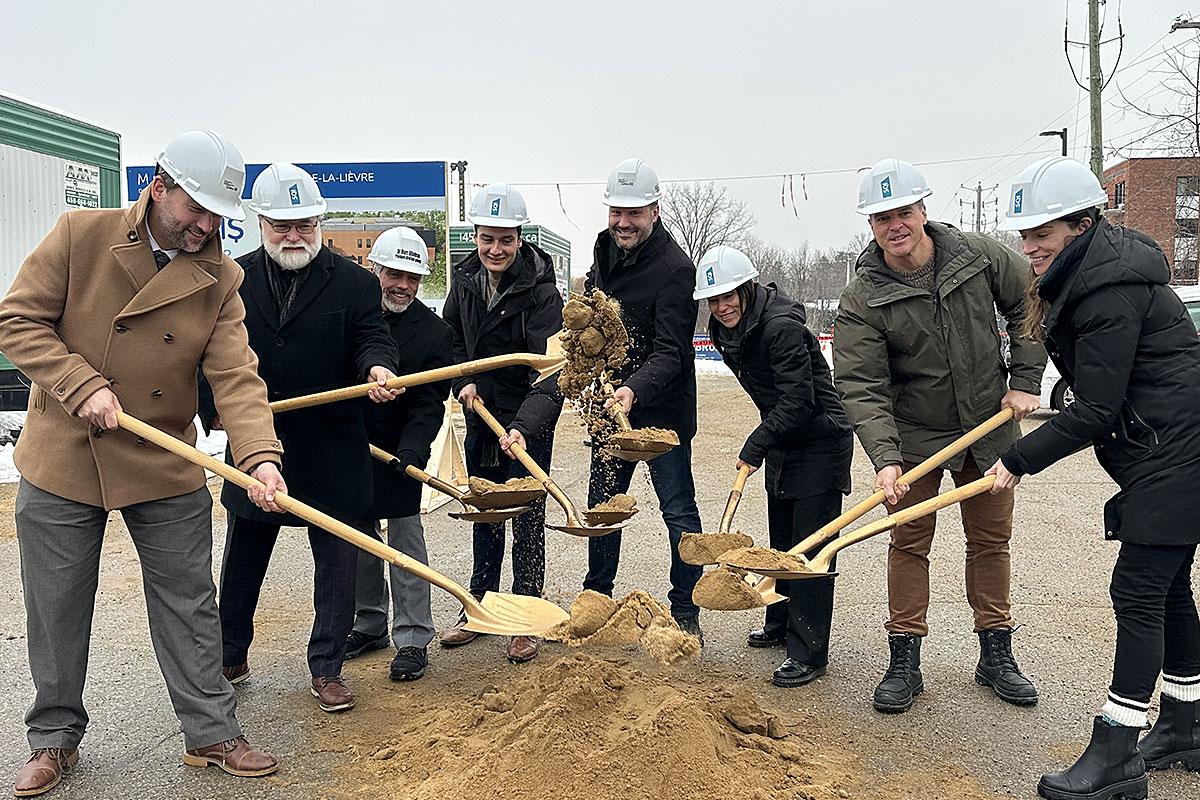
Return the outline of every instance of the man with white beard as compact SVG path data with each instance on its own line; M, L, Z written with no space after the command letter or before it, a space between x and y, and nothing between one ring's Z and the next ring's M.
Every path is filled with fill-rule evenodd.
M450 380L410 388L394 402L374 405L367 412L369 442L397 458L390 465L375 460L372 520L387 519L387 544L423 563L429 563L420 514L422 485L404 474L408 465L423 469L429 461L432 443L441 428ZM355 622L346 645L346 658L393 644L397 648L388 675L397 682L422 678L427 665L427 649L434 636L429 583L393 566L387 568L388 580L384 579L385 565L373 555L361 550L358 555ZM416 297L423 277L430 274L427 244L409 227L395 227L380 233L368 257L383 290L383 316L399 352L399 373L407 374L448 366L454 357L451 327ZM390 587L392 619L389 634L388 615ZM382 529L376 524L376 536L382 539Z
M249 207L258 214L263 247L238 259L246 274L239 291L246 307L245 324L271 401L372 381L381 384L370 391L371 402L389 402L401 393L383 387L397 367L397 349L381 314L381 286L368 271L322 245L320 219L327 206L310 174L291 164L271 164L255 181ZM291 495L367 533L371 533L372 474L364 414L365 403L356 399L277 414L275 426L289 460L283 472ZM234 685L249 677L248 653L253 637L253 617L279 527L306 525L292 515L268 515L246 500L245 493L226 483L221 499L228 512L228 529L222 569L219 605L222 626L224 675ZM353 624L357 548L315 526L307 526L315 567L314 594L315 620L307 648L312 693L323 711L348 711L356 700L340 675L347 639ZM201 416L212 428L221 426L214 408Z

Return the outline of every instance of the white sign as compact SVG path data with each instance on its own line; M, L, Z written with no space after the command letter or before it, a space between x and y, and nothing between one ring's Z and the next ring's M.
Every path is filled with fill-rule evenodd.
M100 169L96 166L66 161L65 166L64 186L65 190L65 202L68 207L96 209L100 207Z

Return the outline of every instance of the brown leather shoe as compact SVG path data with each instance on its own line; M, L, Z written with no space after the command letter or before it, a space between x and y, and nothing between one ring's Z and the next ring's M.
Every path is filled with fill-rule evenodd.
M442 634L439 641L442 647L451 648L461 646L475 640L480 634L476 632L467 630L464 626L466 623L466 617L460 617L457 623Z
M341 675L329 677L312 677L311 693L317 698L319 706L322 710L331 713L349 710L354 707L356 701L353 693L347 686Z
M232 685L236 685L242 683L250 676L251 672L247 661L238 665L222 667L222 673L226 680Z
M539 648L539 641L536 637L528 636L516 636L511 637L507 648L507 656L510 661L514 663L523 663L531 660L538 654Z
M14 782L14 796L23 797L39 795L49 791L59 784L63 775L76 765L79 758L78 749L43 748L33 750L28 761L19 771Z
M228 774L240 777L260 777L274 773L278 767L277 759L262 751L252 748L244 736L240 736L232 739L194 750L186 750L182 756L183 764L200 768L215 764Z

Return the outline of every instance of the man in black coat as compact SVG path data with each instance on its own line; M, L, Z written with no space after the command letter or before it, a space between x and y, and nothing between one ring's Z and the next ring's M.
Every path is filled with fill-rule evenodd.
M627 364L614 375L621 382L612 401L622 403L634 428L655 427L676 431L682 444L646 464L667 526L671 557L669 597L672 615L685 631L700 636L699 609L692 600L692 591L703 570L679 559L678 546L682 533L702 531L691 469L691 443L697 424L693 337L697 306L692 297L696 266L668 233L659 217L660 184L653 169L639 159L629 159L616 166L609 178L605 201L609 206L609 228L599 234L585 288L601 290L621 303L622 318L630 336ZM584 588L612 595L620 556L621 532L589 539L589 559ZM588 504L590 508L629 488L635 463L606 458L592 451Z
M441 428L450 380L408 388L395 402L372 405L367 412L369 442L398 459L391 465L373 460L374 496L371 520L387 519L387 544L422 563L429 564L420 513L422 484L403 473L406 465L424 469L430 457L431 444ZM346 658L352 658L368 650L385 648L389 641L387 606L390 586L392 617L390 639L397 651L388 673L392 681L415 680L423 676L427 665L427 647L434 637L429 582L391 565L385 582L382 560L365 551L359 551L354 628L347 639ZM381 284L383 314L399 353L399 373L408 374L444 367L451 363L453 341L450 326L416 297L423 276L430 274L426 245L415 231L404 226L382 232L368 257ZM381 527L375 521L374 534L382 539Z
M272 164L257 178L249 206L259 215L263 247L238 259L246 274L239 291L247 310L245 324L271 401L372 381L382 384L371 391L371 400L383 403L399 394L381 386L396 369L397 349L380 312L380 284L368 271L321 245L320 216L327 207L310 175L291 164ZM371 532L371 464L362 401L354 400L300 409L276 415L275 427L289 457L284 476L293 496L365 532ZM299 526L306 524L295 517L267 514L248 502L245 492L227 483L220 498L228 513L228 530L222 568L219 606L223 633L223 662L227 680L237 684L249 676L247 656L253 637L253 615L280 525ZM312 693L323 711L343 711L354 706L354 696L340 676L346 640L353 623L357 548L313 525L308 528L315 566L314 624L307 651ZM201 416L211 424L215 414Z
M455 362L518 352L546 353L547 340L561 330L563 301L557 287L552 263L546 252L520 238L521 225L529 222L524 201L518 192L506 184L492 184L479 191L472 203L469 219L474 224L477 250L457 267L443 314L453 330ZM512 456L500 457L512 443L520 444L543 469L549 471L555 426L561 411L562 396L554 379L531 385L536 372L518 365L454 381L453 392L467 410L466 461L471 475L498 482L529 474ZM513 519L513 594L540 596L543 590L545 497L529 512ZM504 550L504 525L476 523L473 527L474 565L469 588L477 597L498 590ZM539 642L532 636L511 637L506 655L516 664L536 657ZM508 432L502 441L469 410L477 396ZM465 616L441 637L441 645L452 648L472 641L479 635L462 627Z

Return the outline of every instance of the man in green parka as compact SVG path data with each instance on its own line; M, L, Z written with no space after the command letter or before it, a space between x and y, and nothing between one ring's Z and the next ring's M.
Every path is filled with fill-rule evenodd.
M936 496L944 472L940 468L907 486L898 477L1007 406L1016 417L943 465L957 486L977 479L1020 434L1018 420L1039 407L1040 383L1047 356L1041 344L1016 336L1028 289L1028 267L1016 253L981 233L964 233L949 225L928 221L924 199L933 192L913 165L890 157L876 164L862 179L857 210L868 217L874 239L859 256L855 276L842 294L834 330L835 380L855 431L877 474L874 488L885 491L889 513ZM1038 691L1018 667L1011 652L1010 569L1013 493L981 494L964 502L961 509L966 538L966 589L982 651L974 678L1009 703L1035 705ZM920 640L928 633L929 555L935 528L934 515L898 527L892 534L888 559L890 665L874 695L875 708L884 712L905 712L924 687L920 667ZM1010 366L1004 363L996 312L1010 322Z

